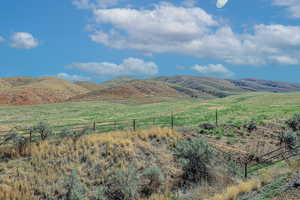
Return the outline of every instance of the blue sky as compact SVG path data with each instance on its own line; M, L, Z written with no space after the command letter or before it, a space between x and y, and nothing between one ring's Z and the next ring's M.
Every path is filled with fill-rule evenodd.
M187 0L183 1L135 0L29 0L25 1L13 0L2 0L0 10L0 77L27 76L56 76L74 81L81 80L102 81L118 77L130 77L143 78L155 76L176 75L185 74L226 78L243 78L252 77L273 80L300 82L300 0L294 0L229 0L223 8L216 8L217 0Z

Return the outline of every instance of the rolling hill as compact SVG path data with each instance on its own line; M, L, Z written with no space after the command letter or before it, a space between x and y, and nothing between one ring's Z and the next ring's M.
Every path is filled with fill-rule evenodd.
M202 92L203 93L217 97L223 97L231 95L238 94L245 92L262 92L266 91L271 92L291 92L300 91L300 84L274 81L263 80L259 79L242 79L238 80L232 79L221 79L205 77L193 76L172 76L168 77L160 77L153 79L160 81L177 85L187 88Z
M33 78L29 77L0 78L0 105L29 105L55 103L67 101L107 100L112 101L131 101L143 103L147 102L171 100L186 98L199 98L203 99L220 98L232 95L248 92L291 92L300 91L300 84L256 79L242 79L238 80L232 79L223 79L195 76L188 76L178 76L160 77L142 80L137 79L125 78L115 79L101 83L91 82L71 82L54 77Z
M135 80L137 79L128 80L120 79L122 80L117 79L117 80L104 83L101 87L104 87L101 89L95 90L88 93L79 95L71 98L67 101L74 101L97 100L132 100L139 101L143 102L150 98L159 99L163 97L172 97L176 98L185 97L190 97L183 93L182 93L171 87L167 84L163 82L150 80Z
M58 78L52 77L37 78L23 77L18 77L16 78L6 78L0 79L0 105L29 105L40 104L55 103L64 101L72 96L82 94L88 92L89 90L80 86Z
M86 89L90 91L100 90L101 89L107 88L108 87L104 84L94 82L84 81L81 81L73 83L75 84Z

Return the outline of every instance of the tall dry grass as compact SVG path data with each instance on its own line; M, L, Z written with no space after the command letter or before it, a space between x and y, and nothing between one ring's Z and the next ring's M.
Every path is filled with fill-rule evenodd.
M68 138L60 140L53 140L43 141L37 144L31 145L31 156L22 157L17 155L7 162L0 162L0 200L32 200L50 197L54 199L59 199L60 195L65 194L66 190L64 186L65 177L69 176L72 170L76 169L81 178L81 180L91 191L104 182L107 176L115 170L127 168L129 165L141 169L145 168L151 165L159 165L166 176L166 182L164 187L168 189L168 183L175 175L180 173L180 170L174 161L172 154L168 147L175 144L181 135L168 129L153 129L148 130L135 132L118 132L106 134L101 134L85 135L78 139ZM88 196L92 195L89 192Z

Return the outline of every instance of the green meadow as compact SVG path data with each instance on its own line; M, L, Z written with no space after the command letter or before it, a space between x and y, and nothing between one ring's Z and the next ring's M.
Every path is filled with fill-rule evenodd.
M241 123L247 121L254 120L260 123L270 120L283 120L291 116L296 113L300 113L300 93L246 93L248 94L237 95L224 98L209 100L195 100L174 101L157 103L141 104L124 104L101 101L77 102L71 102L55 104L27 106L20 106L0 107L0 126L3 130L17 126L31 125L41 121L46 122L53 126L63 126L68 127L86 124L91 124L95 121L101 123L114 121L118 122L124 120L132 121L132 119L137 119L137 124L141 124L146 123L151 124L154 118L156 123L170 123L171 113L174 112L174 122L175 126L192 126L204 122L214 123L216 110L218 110L218 118L220 123Z

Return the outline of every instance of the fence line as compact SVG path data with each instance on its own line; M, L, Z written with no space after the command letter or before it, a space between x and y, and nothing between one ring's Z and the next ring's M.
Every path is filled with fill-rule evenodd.
M114 120L101 122L93 121L87 124L85 123L80 124L80 123L73 127L68 130L74 131L81 131L85 129L89 129L95 132L101 133L119 130L123 130L128 129L135 131L140 127L147 126L165 126L169 127L173 130L176 125L176 119L173 111L169 116L165 115L163 116L159 116L144 118L137 118L126 120ZM271 151L265 154L260 156L258 161L251 159L246 159L238 158L237 160L233 159L238 164L244 169L244 177L247 178L249 173L249 168L259 164L270 163L268 164L273 164L274 162L278 162L300 155L300 153L292 154L285 156L286 153L290 153L285 146L276 149ZM23 135L29 137L30 146L33 141L33 138L40 138L40 135L35 135L31 132L23 132ZM58 131L57 129L69 127L74 125L61 125L59 126L53 126L54 131L55 135L64 129ZM215 124L217 128L219 124L219 120L220 116L216 108L215 115ZM11 136L8 131L0 131L0 138L7 137ZM300 145L294 148L300 150ZM275 161L273 160L279 158L283 158ZM2 143L0 139L0 145L4 144ZM180 112L175 112L176 115ZM283 152L279 152L283 150Z
M95 132L108 132L112 131L129 129L135 131L140 127L147 126L166 126L172 128L170 129L174 129L175 123L175 117L173 113L172 113L168 116L163 116L144 118L138 118L126 120L116 120L101 122L94 121L91 123L86 123L78 124L67 130L76 131L81 131L85 129L89 129ZM61 125L59 126L52 126L53 130L54 133L58 133L63 130L72 125ZM0 131L0 138L3 137L8 137L11 135L9 131ZM35 135L28 133L30 132L23 131L22 135L27 136L25 135L30 135L30 138L35 136ZM166 120L163 119L165 118Z

